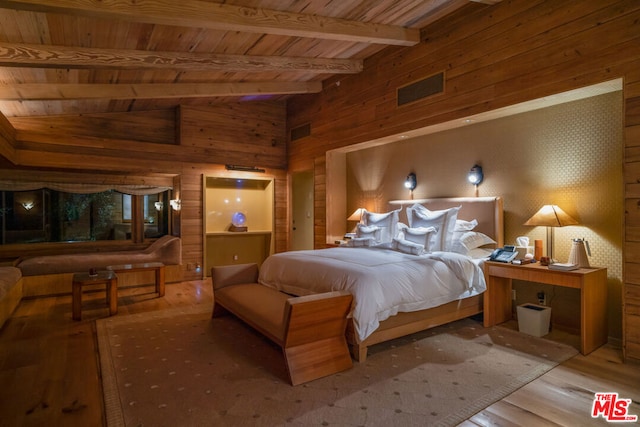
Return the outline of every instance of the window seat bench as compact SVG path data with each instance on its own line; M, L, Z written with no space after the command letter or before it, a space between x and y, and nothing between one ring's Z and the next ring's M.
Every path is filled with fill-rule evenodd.
M258 283L258 264L239 264L235 265L215 267L211 270L214 298L213 318L229 313L234 315L281 347L287 367L291 384L295 386L312 380L343 371L352 367L352 361L346 342L345 331L352 300L351 294L345 291L339 291L298 297L294 297Z
M109 266L128 264L140 264L160 262L167 266L167 277L172 278L171 267L175 267L178 276L181 262L181 238L167 235L160 238L144 249L135 251L89 252L70 254L63 254L43 255L26 258L20 261L16 266L21 270L24 282L24 297L28 297L63 294L71 294L73 272L85 272L92 268L99 270L104 270ZM151 281L153 272L145 272L150 274Z

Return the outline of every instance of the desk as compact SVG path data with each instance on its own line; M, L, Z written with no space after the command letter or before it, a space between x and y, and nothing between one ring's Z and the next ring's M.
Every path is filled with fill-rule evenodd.
M107 266L107 270L116 272L117 273L121 273L145 271L155 271L155 290L158 294L160 298L165 295L165 265L160 262L148 262L150 263L127 264Z
M99 271L94 277L86 273L75 273L73 277L72 286L72 316L73 320L81 320L82 290L82 286L106 284L106 298L109 309L109 315L115 315L117 312L117 275L112 271Z
M551 270L547 267L537 264L517 265L487 261L484 265L485 276L487 284L487 290L484 297L484 326L489 327L509 320L512 316L512 279L580 289L580 352L586 355L607 342L608 333L607 318L607 268L582 268L571 271L563 271Z

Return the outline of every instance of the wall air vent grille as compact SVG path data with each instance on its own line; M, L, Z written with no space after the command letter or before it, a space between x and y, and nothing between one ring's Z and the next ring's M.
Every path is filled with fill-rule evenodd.
M427 97L435 94L442 93L444 89L444 72L440 73L412 83L403 87L398 88L397 93L397 106L401 106Z
M310 135L310 124L307 124L291 129L290 134L290 140L293 141L306 137Z

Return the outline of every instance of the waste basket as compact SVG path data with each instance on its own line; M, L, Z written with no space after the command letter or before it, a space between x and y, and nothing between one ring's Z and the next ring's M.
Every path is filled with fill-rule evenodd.
M541 337L549 333L551 311L551 307L528 303L517 306L517 314L519 331L537 337Z

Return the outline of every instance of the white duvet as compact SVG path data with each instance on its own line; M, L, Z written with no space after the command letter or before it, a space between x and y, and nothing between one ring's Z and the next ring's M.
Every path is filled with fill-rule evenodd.
M297 296L339 290L348 290L354 297L352 313L358 338L362 341L378 328L380 322L397 313L427 309L484 292L486 287L482 269L469 257L450 252L436 252L418 256L403 253L389 249L369 248L339 247L327 249L285 252L270 256L260 267L260 283Z

